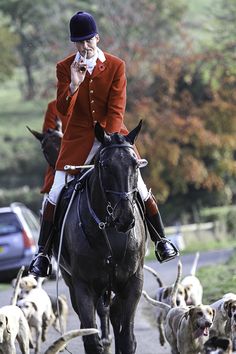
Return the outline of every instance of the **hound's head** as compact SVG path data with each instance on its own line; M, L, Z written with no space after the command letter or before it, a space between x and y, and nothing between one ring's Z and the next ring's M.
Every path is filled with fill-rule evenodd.
M200 306L195 306L191 308L190 309L186 314L186 318L189 318L189 320L194 331L194 337L197 338L203 336L209 336L209 330L213 323L213 321L215 314L215 310L210 307L211 306L205 305L198 305Z

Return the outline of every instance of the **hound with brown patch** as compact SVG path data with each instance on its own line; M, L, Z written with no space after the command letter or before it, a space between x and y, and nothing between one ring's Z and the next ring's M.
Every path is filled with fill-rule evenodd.
M152 304L161 308L164 310L164 314L165 324L164 323L165 336L171 347L172 354L198 354L203 352L204 348L204 342L206 342L209 337L209 330L213 322L215 311L214 309L207 305L200 305L189 308L173 307L153 299L148 296L146 292L143 292L144 297Z
M155 299L166 304L171 305L172 299L172 293L175 286L176 286L175 305L178 306L182 307L186 307L185 296L186 298L186 293L183 285L180 284L180 280L182 272L182 266L181 262L179 262L178 267L177 277L174 285L164 287L162 282L155 270L148 266L144 265L144 269L145 269L150 272L154 275L159 285L163 286L159 288L158 287ZM164 346L166 339L165 340L163 325L165 313L162 308L158 307L156 313L157 324L159 333L159 341L161 346Z
M220 299L211 304L210 304L213 309L215 309L215 313L216 311L214 322L212 327L210 331L210 336L225 336L225 335L230 338L231 338L231 320L233 312L232 311L234 308L235 303L236 305L236 294L232 293L227 293Z

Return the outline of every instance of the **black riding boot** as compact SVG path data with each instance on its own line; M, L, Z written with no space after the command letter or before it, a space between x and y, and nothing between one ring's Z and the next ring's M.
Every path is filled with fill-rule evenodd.
M55 206L48 201L47 202L43 213L38 245L38 251L35 255L29 267L29 274L38 277L45 277L51 275L51 245L47 246L45 251L46 244L50 236L53 231L53 221ZM48 244L51 244L50 240Z
M164 228L159 210L156 202L153 196L151 194L150 197L145 201L146 211L147 224L150 236L152 240L155 244L155 254L157 259L160 263L168 261L174 258L179 255L177 248L165 237Z

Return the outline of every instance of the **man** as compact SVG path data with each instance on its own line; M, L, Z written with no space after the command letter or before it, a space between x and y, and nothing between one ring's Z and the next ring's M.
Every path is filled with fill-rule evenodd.
M48 276L51 255L44 255L44 247L53 228L53 215L59 194L64 185L65 178L64 165L81 165L90 163L101 144L95 139L94 126L97 120L108 133L118 132L122 134L129 133L123 124L126 101L126 87L125 64L121 59L98 49L99 36L94 18L88 12L78 12L70 19L70 40L75 43L77 54L70 56L57 64L57 77L58 81L57 98L57 108L60 113L67 116L68 122L62 141L61 148L56 166L56 171L53 185L50 191L44 211L39 241L39 248L38 253L33 260L30 267L30 272L36 276ZM165 239L163 226L156 202L144 183L140 175L138 182L139 193L144 201L147 209L147 217L153 226L150 230L150 236L156 244L156 255L160 262L166 261L175 257L178 252L169 241ZM164 240L159 243L158 233ZM74 179L71 174L70 179Z

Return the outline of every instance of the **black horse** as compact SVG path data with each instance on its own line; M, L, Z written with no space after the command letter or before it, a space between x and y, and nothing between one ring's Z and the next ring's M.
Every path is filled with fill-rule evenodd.
M139 162L134 150L133 145L141 127L141 123L125 137L117 133L107 135L97 122L95 129L95 136L102 144L95 158L94 168L82 182L67 213L63 235L60 262L60 267L62 275L69 288L73 308L80 318L82 328L89 328L96 327L96 310L101 299L110 299L110 293L114 294L110 303L110 318L114 331L116 354L133 354L136 350L136 342L134 334L134 319L137 306L141 295L143 284L143 267L145 248L146 231L137 193L137 186ZM86 354L96 354L104 352L102 342L97 334L84 337L84 346ZM57 258L60 240L58 233L54 242L54 253Z

